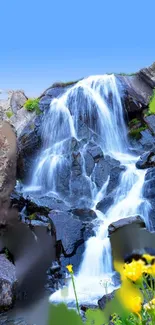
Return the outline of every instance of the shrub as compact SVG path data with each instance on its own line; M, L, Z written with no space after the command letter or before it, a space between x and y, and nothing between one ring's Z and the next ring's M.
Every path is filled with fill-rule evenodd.
M13 112L11 111L7 111L6 114L8 118L11 118L13 116Z
M35 114L40 114L41 112L39 106L39 99L29 99L25 102L24 106L26 110L31 112L35 111L37 113Z
M149 113L154 114L155 114L155 90L154 88L153 94L150 99L149 106Z

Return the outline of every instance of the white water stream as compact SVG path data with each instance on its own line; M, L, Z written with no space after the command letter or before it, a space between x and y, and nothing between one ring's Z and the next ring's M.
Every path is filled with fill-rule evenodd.
M125 124L122 104L117 81L114 75L98 76L90 77L79 82L59 98L52 101L50 111L44 122L43 131L44 147L40 156L37 162L30 189L36 189L52 193L59 195L58 190L58 176L69 162L65 152L69 152L68 139L74 138L78 140L82 139L79 127L79 120L87 121L88 128L98 135L96 142L101 146L104 155L108 155L120 161L121 164L126 167L124 172L122 172L119 185L115 193L114 203L110 207L105 215L96 209L97 204L106 194L106 189L109 182L109 178L107 174L107 181L99 192L91 177L86 176L85 166L83 164L83 173L88 180L88 186L90 186L92 202L92 206L97 215L96 226L94 224L95 236L87 240L82 263L79 267L79 271L75 279L78 299L82 302L96 303L97 299L103 296L104 290L100 283L101 280L113 275L113 271L110 242L108 236L108 226L114 221L131 216L140 214L148 226L148 210L143 203L142 191L145 175L145 171L136 169L135 164L138 158L130 154L126 128ZM61 301L65 300L69 302L74 300L74 295L71 282L68 286L68 293L66 298L61 296L61 290L57 291L50 297L50 301ZM109 292L113 290L115 286L109 285Z

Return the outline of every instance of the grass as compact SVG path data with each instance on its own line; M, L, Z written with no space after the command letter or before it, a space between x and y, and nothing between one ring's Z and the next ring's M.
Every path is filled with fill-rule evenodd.
M34 112L35 111L38 116L41 112L39 106L39 100L37 97L36 99L32 98L32 99L30 98L25 102L24 107L25 109L30 112Z
M10 118L14 115L12 111L8 110L6 113L7 117Z

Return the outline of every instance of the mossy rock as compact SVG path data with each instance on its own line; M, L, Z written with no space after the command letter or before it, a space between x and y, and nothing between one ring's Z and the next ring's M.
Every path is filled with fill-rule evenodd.
M141 136L141 132L147 129L147 127L146 126L142 126L142 127L131 129L129 132L129 136L132 136L130 137L137 139L135 140L139 140L140 139L142 135Z

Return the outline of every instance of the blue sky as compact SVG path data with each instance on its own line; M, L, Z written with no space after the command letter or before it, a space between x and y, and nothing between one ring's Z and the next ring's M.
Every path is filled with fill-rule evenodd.
M151 64L155 59L155 29L154 24L155 0L90 0L0 0L0 28L1 32L0 41L0 88L24 89L28 96L34 96L38 95L55 81L66 81L76 79L94 74L103 74L107 72L133 72L143 67Z

